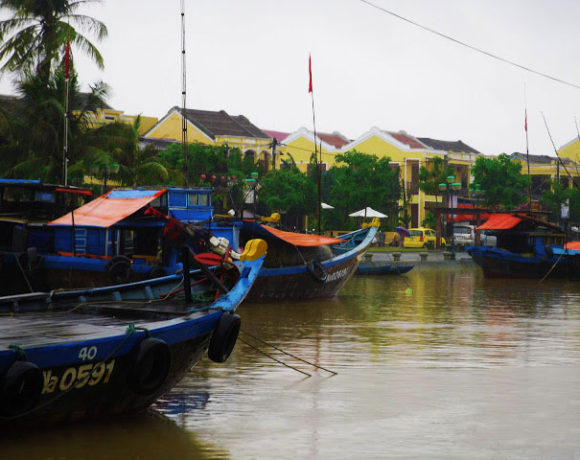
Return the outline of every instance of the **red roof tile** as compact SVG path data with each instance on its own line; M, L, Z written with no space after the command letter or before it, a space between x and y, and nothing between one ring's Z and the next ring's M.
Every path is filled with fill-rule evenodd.
M349 143L350 141L343 136L339 133L334 133L330 134L324 133L317 133L317 137L326 143L331 145L337 148L340 148Z
M402 133L394 132L389 132L389 136L390 135L398 141L410 147L411 148L417 148L421 149L426 147L414 138L408 135Z
M286 138L289 134L289 133L271 130L261 130L269 136L276 139L279 143Z

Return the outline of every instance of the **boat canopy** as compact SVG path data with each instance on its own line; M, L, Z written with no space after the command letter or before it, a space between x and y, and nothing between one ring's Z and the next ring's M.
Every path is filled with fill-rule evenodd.
M488 220L483 224L478 227L477 226L477 230L506 230L511 229L518 225L523 220L521 218L514 216L510 214L492 214Z
M304 234L284 231L276 229L272 227L246 222L244 225L245 229L248 229L256 234L256 236L263 236L267 237L272 235L292 245L302 247L315 247L343 243L344 240L336 238L323 236L314 234Z
M164 188L159 190L113 190L73 211L74 213L74 225L108 228L134 213L154 200L165 193L168 190ZM50 225L60 225L69 226L73 225L73 217L71 212L47 224Z

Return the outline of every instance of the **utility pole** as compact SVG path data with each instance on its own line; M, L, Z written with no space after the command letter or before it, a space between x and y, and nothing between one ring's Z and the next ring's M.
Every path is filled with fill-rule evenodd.
M276 168L276 155L277 139L275 138L273 138L272 143L272 170L275 170Z

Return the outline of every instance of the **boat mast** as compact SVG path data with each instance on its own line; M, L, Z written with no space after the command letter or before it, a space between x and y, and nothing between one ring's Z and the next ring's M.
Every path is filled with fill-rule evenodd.
M532 213L532 206L531 185L530 165L529 152L528 126L527 121L527 102L526 89L524 85L525 112L525 124L526 150L527 169L528 177L528 214L531 215Z
M69 121L68 117L69 113L69 81L70 59L70 42L67 40L65 51L65 90L64 113L64 122L63 145L62 170L62 183L65 187L67 184L67 172L68 150L68 139Z
M182 150L183 170L185 185L187 188L189 185L189 174L187 158L187 131L186 108L186 63L185 40L185 4L184 0L181 0L181 20L182 50L181 49L182 56L181 60L182 80L182 109L181 113L182 131Z
M317 176L317 190L318 194L317 199L317 232L320 236L321 232L321 178L322 156L321 147L320 149L320 153L318 153L317 146L317 138L315 116L314 94L313 89L312 76L311 55L309 55L309 92L311 95L311 101L313 121L313 128L314 142Z

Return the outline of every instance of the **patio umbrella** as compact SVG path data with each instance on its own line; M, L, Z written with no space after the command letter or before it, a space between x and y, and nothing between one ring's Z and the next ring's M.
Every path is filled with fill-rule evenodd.
M376 218L374 217L381 218L387 218L388 216L380 212L375 210L370 207L367 207L363 209L352 213L348 215L351 217L361 217Z
M321 208L324 209L333 209L335 208L331 205L327 204L323 202L321 202Z

